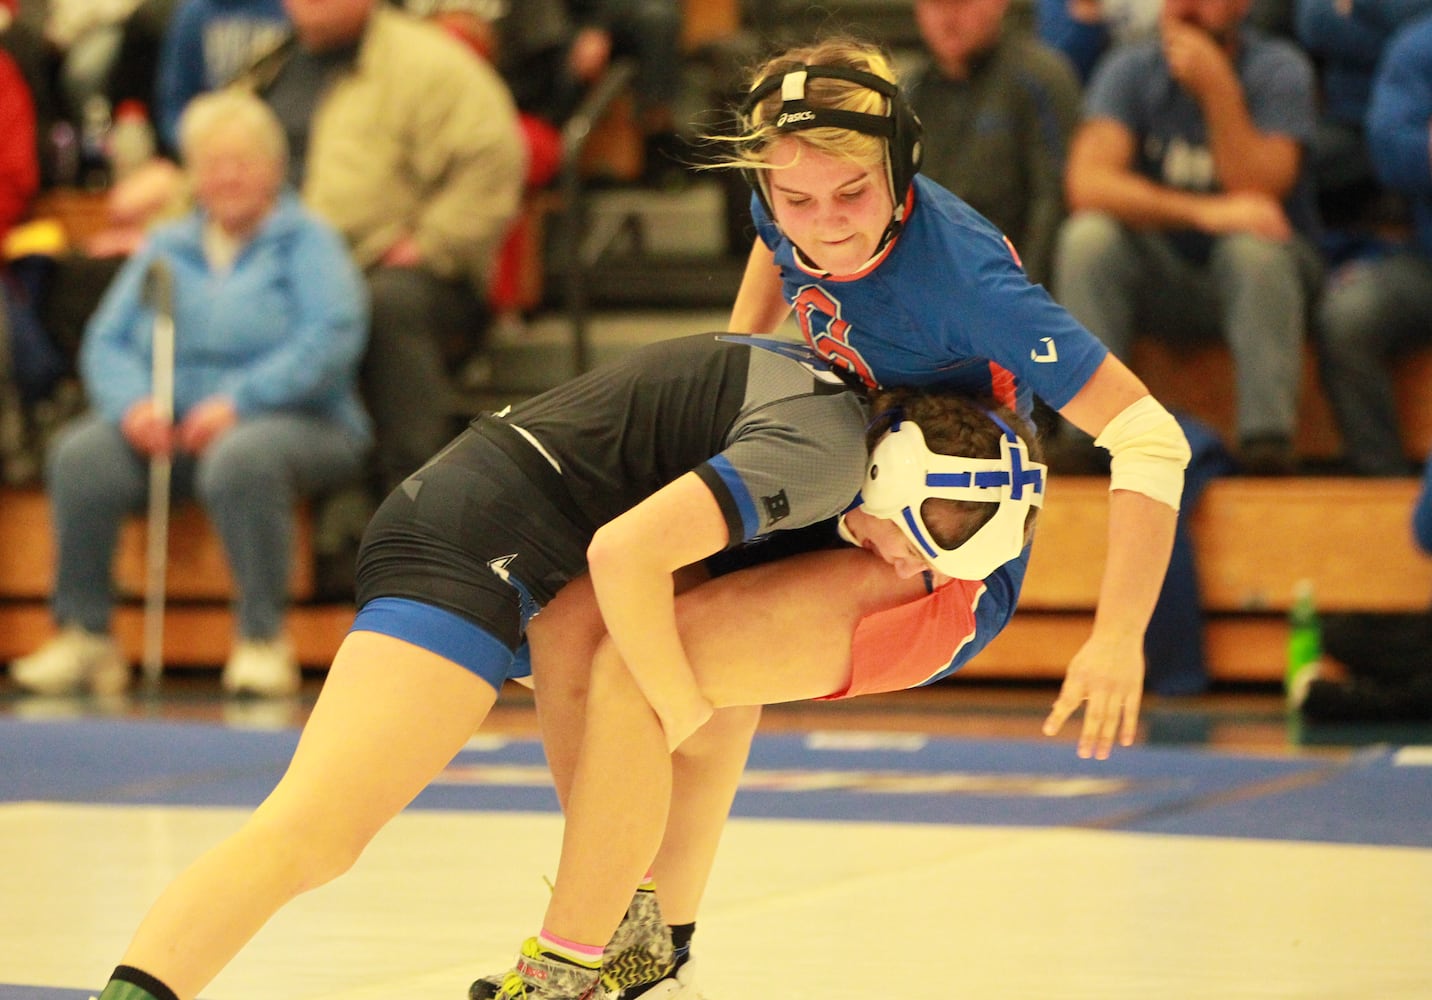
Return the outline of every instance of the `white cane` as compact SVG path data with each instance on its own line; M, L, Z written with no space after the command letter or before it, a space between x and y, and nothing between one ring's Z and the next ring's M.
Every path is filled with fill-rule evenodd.
M142 672L146 685L157 688L162 676L167 557L172 462L169 452L153 455L150 460L145 568L146 572ZM152 354L151 395L159 418L169 427L173 421L174 334L172 274L166 261L155 259L146 275L145 298L154 312Z

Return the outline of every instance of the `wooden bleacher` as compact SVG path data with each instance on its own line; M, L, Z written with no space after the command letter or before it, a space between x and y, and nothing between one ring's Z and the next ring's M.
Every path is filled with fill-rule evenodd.
M1377 480L1309 477L1289 479L1225 479L1211 485L1199 504L1192 525L1207 624L1206 643L1211 677L1223 681L1260 682L1281 679L1285 664L1286 616L1296 582L1312 579L1320 611L1424 612L1432 598L1432 562L1414 548L1409 519L1418 484L1413 480ZM961 672L964 676L987 678L1058 678L1089 633L1104 557L1107 522L1107 480L1095 476L1052 479L1020 607L1006 631Z
M1416 551L1410 536L1410 512L1418 484L1413 480L1309 479L1226 479L1211 485L1192 522L1208 623L1207 642L1211 675L1219 681L1275 681L1283 671L1286 612L1297 580L1313 579L1321 610L1424 611L1432 597L1432 562ZM1029 679L1058 678L1089 631L1103 560L1107 520L1107 479L1070 476L1052 483L1019 613L1004 634L962 674L974 678ZM232 634L228 575L220 545L200 513L192 507L179 510L172 522L165 655L170 664L216 666L224 661ZM0 490L0 660L31 652L52 631L47 609L53 558L46 500L38 490ZM302 663L320 668L330 661L353 615L349 604L312 604L311 530L303 518L291 581L296 602L288 623ZM143 526L137 519L125 527L116 573L125 599L115 620L117 634L136 663L141 655Z
M1432 563L1413 548L1408 521L1417 483L1326 478L1221 481L1211 486L1198 507L1193 526L1208 626L1206 640L1212 677L1226 681L1277 681L1284 671L1285 614L1297 580L1312 579L1322 610L1423 611L1432 599ZM1052 482L1021 607L1010 627L961 675L974 678L1057 679L1088 633L1103 564L1107 510L1107 479L1071 477ZM232 635L227 568L217 540L196 509L178 511L171 527L165 655L170 664L217 666L225 660ZM0 661L34 650L52 631L47 609L53 562L47 503L37 490L0 490ZM1233 432L1232 365L1227 350L1219 346L1180 354L1141 341L1133 365L1165 405L1200 416L1230 439ZM313 603L311 528L304 518L295 557L290 629L303 664L326 667L352 618L351 605ZM640 144L629 100L616 102L586 149L584 165L591 173L627 178L640 173ZM1410 457L1421 461L1432 449L1432 349L1399 363L1398 396ZM126 530L116 568L125 601L117 613L116 630L130 657L138 662L141 644L142 528L137 521ZM1298 450L1306 459L1323 460L1337 455L1340 447L1310 353L1306 362ZM739 6L731 0L686 5L686 51L736 31ZM100 198L59 192L43 201L38 214L59 217L75 240L104 224ZM523 305L540 299L540 261L527 260ZM538 222L555 204L547 197L530 205Z
M233 633L233 619L228 607L231 580L220 542L197 507L188 504L177 509L171 519L166 609L165 662L186 665L220 665L227 656ZM47 602L52 583L54 555L48 501L39 489L0 488L0 659L7 660L32 651L53 632ZM311 525L305 508L300 510L290 586L296 602L289 624L301 662L310 665L327 665L351 620L353 609L346 605L310 604L314 588ZM136 664L141 657L145 538L142 518L133 518L123 529L114 567L121 600L116 616L115 631L128 655Z
M1233 364L1229 351L1219 343L1188 351L1174 351L1147 337L1136 342L1132 365L1154 394L1171 409L1190 413L1208 422L1228 441L1235 439ZM1397 360L1396 391L1401 425L1409 459L1420 464L1432 451L1432 349L1423 350ZM1315 355L1310 347L1305 353L1298 422L1297 453L1306 460L1328 460L1341 454L1341 442L1328 404L1320 388Z
M1223 479L1209 486L1191 522L1208 624L1206 642L1212 678L1231 682L1272 682L1283 674L1287 611L1296 581L1311 579L1323 611L1423 612L1432 598L1432 561L1415 550L1409 518L1419 484L1415 479L1379 480L1329 477L1297 477L1284 479ZM1052 482L1019 612L1004 634L961 673L968 678L1058 679L1088 633L1103 566L1107 525L1107 478L1062 476ZM233 630L226 563L217 539L196 507L186 507L172 518L165 641L166 663L215 667L226 658ZM47 606L54 562L47 500L38 489L0 489L0 659L7 660L35 649L52 631ZM1232 433L1231 364L1221 347L1182 357L1141 343L1135 362L1156 396ZM295 551L289 626L300 660L309 667L326 667L352 619L351 605L313 603L312 527L303 515ZM116 569L123 602L116 616L116 631L130 656L138 663L142 636L143 526L137 518L124 529ZM1398 392L1411 455L1430 453L1432 443L1432 349L1399 365ZM1299 449L1307 457L1335 456L1339 446L1309 360Z
M1296 582L1312 580L1319 608L1325 611L1419 612L1432 604L1432 561L1415 549L1409 519L1419 484L1415 480L1297 477L1285 479L1225 479L1212 484L1202 499L1191 522L1207 624L1205 639L1211 677L1227 681L1274 681L1285 666L1286 616ZM1065 477L1052 480L1019 612L1003 634L961 673L967 677L1057 678L1088 634L1105 551L1107 478ZM1199 416L1231 441L1234 434L1233 367L1227 348L1215 345L1190 353L1175 353L1147 339L1136 344L1133 366L1164 405ZM1399 362L1397 380L1399 411L1410 458L1422 459L1432 452L1432 354L1426 349ZM1313 461L1335 458L1342 448L1309 351L1305 364L1297 446L1300 455Z

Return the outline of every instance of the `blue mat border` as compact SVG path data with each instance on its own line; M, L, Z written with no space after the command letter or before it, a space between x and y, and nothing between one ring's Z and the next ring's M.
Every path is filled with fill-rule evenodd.
M1171 834L1432 847L1426 804L1432 801L1432 768L1394 767L1392 748L1382 747L1344 758L1285 759L1144 746L1118 751L1109 761L1080 761L1066 742L944 739L814 750L804 735L762 735L753 746L748 771L899 776L962 774L994 779L994 790L928 794L879 792L876 780L835 789L742 789L732 813L742 817L1013 826L1060 826ZM297 730L237 730L214 724L96 719L55 721L0 720L0 801L75 802L126 805L255 806L280 778L297 742ZM558 805L550 786L439 784L424 790L411 809L555 811ZM456 762L543 767L539 742L522 738L462 752ZM1104 793L1062 796L1024 794L1025 779L1074 780L1092 778L1114 785Z

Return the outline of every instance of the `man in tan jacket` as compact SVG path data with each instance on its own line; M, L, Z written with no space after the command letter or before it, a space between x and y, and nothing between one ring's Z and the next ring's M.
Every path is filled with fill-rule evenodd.
M442 32L374 0L284 0L295 36L256 64L249 79L283 121L293 152L289 175L307 204L343 232L366 276L373 306L370 344L363 369L365 397L375 422L377 484L385 493L439 449L451 432L448 360L477 348L488 321L485 296L498 249L518 206L525 169L523 144L509 90L495 72Z

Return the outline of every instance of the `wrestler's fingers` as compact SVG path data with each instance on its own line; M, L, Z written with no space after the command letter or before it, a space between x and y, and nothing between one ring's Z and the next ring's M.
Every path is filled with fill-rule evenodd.
M1120 744L1125 747L1132 746L1136 739L1141 705L1141 691L1135 690L1125 699L1122 729L1120 735Z
M1098 728L1094 756L1100 760L1106 760L1110 755L1116 737L1121 731L1121 721L1126 711L1126 704L1121 698L1113 697L1106 702L1105 714Z
M1107 694L1102 692L1090 693L1086 704L1083 725L1077 747L1078 756L1086 759L1094 756L1109 709L1109 699Z
M1053 736L1057 734L1083 701L1082 696L1076 695L1067 683L1061 690L1042 726L1042 733L1047 736Z

